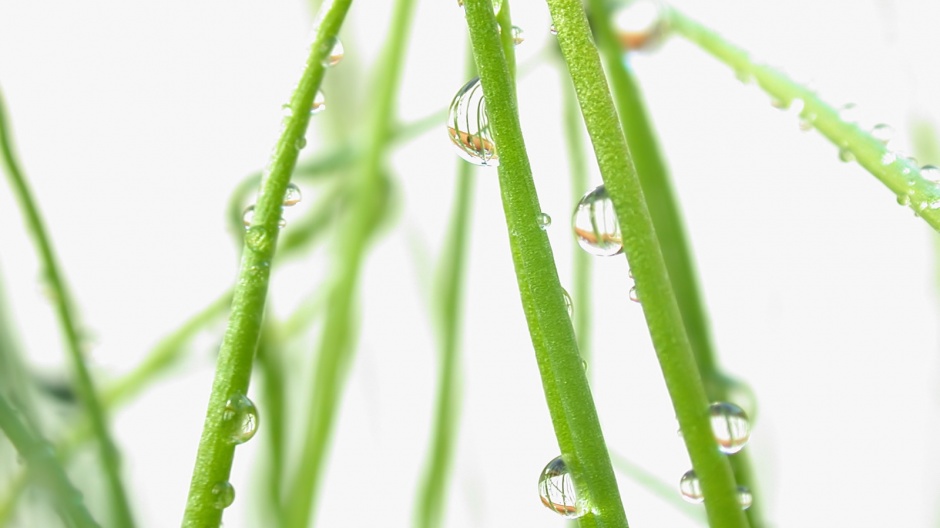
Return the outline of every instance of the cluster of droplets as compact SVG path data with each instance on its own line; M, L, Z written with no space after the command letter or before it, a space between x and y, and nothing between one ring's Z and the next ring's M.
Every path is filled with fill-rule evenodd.
M543 504L552 511L566 518L573 519L581 517L585 512L584 505L580 504L577 498L574 485L566 464L560 455L547 464L540 475L538 483L539 496Z
M247 246L252 250L260 252L267 251L273 239L264 227L259 225L254 225L255 205L250 205L243 210L242 220L246 230L245 238ZM282 206L282 212L284 207L290 207L296 205L301 201L302 197L301 191L297 185L291 182L286 189L285 196ZM286 226L286 221L282 215L278 222L278 227L282 228Z
M613 25L618 42L625 51L650 51L659 47L668 35L669 26L666 6L660 0L632 0L618 7L612 14Z
M727 455L732 455L739 452L746 446L750 436L750 424L744 411L734 403L726 402L715 402L710 405L708 410L711 430L719 451ZM704 498L699 479L694 470L688 470L679 480L679 491L682 497L689 502L696 503L702 503ZM743 510L749 508L753 502L753 498L749 489L744 486L738 486L737 491L738 501Z
M497 149L489 123L484 95L478 76L465 84L454 97L450 105L447 122L448 135L455 146L460 157L471 163L482 166L497 166L499 162Z

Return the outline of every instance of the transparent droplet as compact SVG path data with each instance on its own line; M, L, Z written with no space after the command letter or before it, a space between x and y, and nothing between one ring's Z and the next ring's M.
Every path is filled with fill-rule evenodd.
M301 150L306 147L307 143L306 138L302 136L298 138L295 141L294 145L297 150Z
M583 516L583 511L576 498L574 484L571 478L566 465L560 455L548 463L540 475L538 485L541 501L549 509L567 518L577 518Z
M905 193L902 193L897 195L897 203L902 206L909 206L911 202L911 199L909 195Z
M498 166L498 155L497 150L488 121L484 96L479 78L474 78L462 87L452 100L449 111L447 126L450 139L457 148L458 155L475 165Z
M579 245L586 251L596 256L612 256L621 253L623 248L620 228L613 204L603 184L584 195L576 206L572 219L573 230Z
M843 121L850 124L857 124L859 121L859 110L857 106L853 103L847 103L841 107L838 111L839 118Z
M558 33L556 28L554 24L552 24L549 29L550 33L553 35L557 35Z
M628 51L647 50L654 49L660 45L667 33L668 26L663 4L656 0L634 0L617 9L613 14L613 22L617 38L623 48Z
M301 191L297 185L293 183L289 183L285 193L285 197L283 203L284 206L293 206L297 204L301 201L302 197Z
M512 28L512 35L513 43L517 46L524 42L525 38L523 29L518 26L513 25Z
M815 113L804 112L799 115L798 125L800 130L806 132L812 130L816 121L817 117Z
M313 100L310 112L311 115L315 115L323 111L326 107L326 103L325 96L322 91L318 90Z
M233 504L235 497L235 490L231 483L227 481L216 482L211 489L211 493L213 497L213 504L216 509L225 509Z
M588 364L586 360L582 358L581 361L582 370L586 372L587 372L588 368Z
M255 211L255 205L248 205L243 212L242 220L245 227L249 228L252 224Z
M541 229L545 230L551 225L552 221L551 217L547 214L543 212L538 215L537 221Z
M290 104L285 103L281 106L282 116L288 118L293 116L293 110Z
M738 501L742 509L746 510L752 506L753 502L753 495L747 487L743 486L738 486L737 491L737 495Z
M249 249L258 252L265 252L269 250L272 242L272 239L265 228L261 226L252 226L247 229L245 236L245 242Z
M639 303L640 301L637 291L637 289L635 285L630 288L628 295L631 301Z
M681 478L679 484L679 491L683 498L688 502L696 504L703 502L704 498L701 488L700 481L694 470L688 470Z
M744 448L748 441L750 432L750 426L746 415L742 409L733 403L725 402L716 402L709 405L710 422L712 431L720 451L726 454L734 454Z
M279 228L283 228L286 227L287 223L286 219L282 216L281 216L278 221L278 226Z
M879 123L874 126L870 132L872 137L883 144L887 145L894 137L895 132L894 128L889 125L883 123Z
M839 159L844 162L851 162L855 160L855 155L848 147L844 147L839 150Z
M920 168L920 173L923 178L936 184L940 185L940 168L933 165L925 165Z
M897 159L897 155L891 151L886 151L882 156L881 161L882 165L887 166L893 164Z
M562 292L564 301L567 313L568 313L569 317L573 317L573 301L569 293L563 287Z
M226 429L230 442L234 444L241 444L251 439L257 431L258 427L258 414L257 409L253 402L246 396L242 394L237 394L228 400L223 411L222 419Z
M326 53L322 60L322 65L327 68L335 66L344 58L344 47L339 38L334 36L323 43L323 51Z

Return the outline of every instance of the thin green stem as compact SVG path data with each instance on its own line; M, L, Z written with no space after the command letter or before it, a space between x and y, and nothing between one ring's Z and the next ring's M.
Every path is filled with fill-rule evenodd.
M516 68L515 45L513 33L513 27L510 10L510 4L509 0L503 0L501 4L500 9L496 16L496 20L500 30L500 41L511 78L515 80L516 76ZM513 85L515 90L515 81Z
M0 149L5 167L23 211L27 225L37 246L49 286L53 294L56 313L64 334L66 344L75 374L78 393L84 405L94 433L99 445L99 452L108 490L111 496L114 522L123 527L133 528L134 523L127 495L121 480L119 454L109 431L106 417L84 358L79 332L73 311L74 305L68 291L40 212L15 154L3 99L0 94Z
M34 432L18 417L16 411L4 397L0 395L0 427L26 462L28 466L29 473L33 480L49 491L54 501L54 506L67 525L79 528L95 528L100 527L85 507L81 492L72 485L49 443Z
M718 451L709 423L708 400L670 281L667 268L644 196L617 114L583 8L578 0L547 0L557 33L559 44L577 93L586 127L591 138L605 186L612 200L620 223L625 251L634 275L652 340L693 466L700 478L711 525L731 528L748 526L736 497L736 483L728 459Z
M940 230L940 186L937 182L924 178L916 161L889 149L886 144L852 122L842 119L838 110L823 100L813 91L796 83L778 70L752 60L747 52L725 40L718 34L674 10L671 14L675 31L732 68L743 78L753 77L762 89L783 107L788 107L798 100L802 102L801 117L839 148L843 154L855 159L860 165L877 178L895 194L899 202L908 205L919 216L936 230Z
M270 513L270 525L275 526L283 526L283 511L281 507L282 488L285 465L286 436L285 419L286 404L285 389L285 365L279 352L282 348L279 334L270 322L266 322L260 337L256 359L261 379L264 408L266 409L265 432L268 440L267 445L269 461L265 468L264 489L265 504Z
M247 395L255 351L259 339L276 239L283 201L298 155L298 144L305 136L315 95L322 81L325 68L323 62L348 10L351 0L334 0L321 11L317 32L303 73L290 101L291 114L285 121L284 128L276 145L267 176L263 180L252 224L247 233L237 282L234 291L228 327L220 351L202 435L198 450L183 521L183 527L219 527L223 511L216 507L213 486L228 481L236 447L231 438L231 413L226 413L226 404L231 399Z
M627 523L616 482L578 350L571 322L568 316L548 237L537 222L541 212L522 136L513 84L499 40L490 0L465 0L465 11L475 58L486 98L487 110L500 154L499 179L510 244L522 301L550 413L562 456L575 484L582 513L581 525L593 527L626 527Z
M372 106L361 164L350 184L350 196L354 197L339 220L337 259L332 273L328 302L330 308L325 320L318 353L315 363L304 444L287 499L287 527L306 528L314 512L327 449L353 348L353 311L359 274L367 244L381 219L386 206L386 184L382 168L389 144L390 134L408 34L414 10L414 0L397 0L393 12L390 35L379 60L377 76L372 85L376 87L371 99Z

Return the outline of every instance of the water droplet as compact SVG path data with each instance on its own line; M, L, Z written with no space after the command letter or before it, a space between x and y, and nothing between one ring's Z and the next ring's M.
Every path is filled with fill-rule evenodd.
M244 209L242 218L244 226L248 228L252 225L255 209L255 205L250 205Z
M217 483L211 488L211 493L213 497L213 504L216 509L225 509L233 504L235 497L235 490L231 483L227 481L222 481Z
M584 195L576 206L572 219L573 230L580 246L589 253L596 256L612 256L621 253L623 248L620 228L613 204L603 184Z
M289 183L285 193L285 197L283 203L284 206L293 206L297 204L301 201L302 197L301 191L297 185L293 183Z
M326 101L323 92L318 90L313 100L310 112L311 116L319 113L326 109Z
M613 13L613 22L617 38L623 48L628 51L649 50L656 48L664 39L667 33L667 23L664 8L661 2L654 0L635 0L624 5Z
M286 227L287 223L286 219L282 216L281 216L278 221L278 226L279 228L283 228Z
M307 143L306 138L302 136L298 138L295 141L294 145L297 150L301 150L306 147Z
M936 184L940 185L940 168L933 165L925 165L920 168L920 173L923 178Z
M586 372L587 372L588 368L588 364L586 360L582 358L581 361L582 370Z
M839 159L844 162L851 162L855 160L854 154L848 147L844 147L839 150Z
M685 500L691 503L697 504L703 502L704 498L701 488L700 481L694 470L688 470L681 478L679 484L679 489L680 493Z
M524 42L525 38L523 29L518 26L513 25L512 28L512 38L515 46L517 46Z
M293 110L290 104L285 103L281 107L282 112L282 116L288 118L293 116Z
M552 24L549 30L552 35L557 35L558 33L556 28L554 24Z
M548 463L540 475L538 485L540 498L543 504L553 511L567 518L577 518L583 516L583 511L577 500L573 481L561 456L559 456Z
M228 400L224 409L222 419L226 427L230 442L234 444L241 444L251 439L257 431L258 427L258 414L257 409L253 402L246 396L242 394L237 394Z
M631 301L639 303L640 301L637 291L637 289L635 285L630 288L628 295Z
M269 250L272 240L265 228L261 226L252 226L247 229L245 236L245 242L249 249L258 252L265 252Z
M547 214L543 212L538 215L537 221L539 225L542 230L546 230L550 226L552 221L551 217Z
M330 68L337 65L344 58L344 47L339 38L334 36L325 41L322 46L325 54L322 60L322 65L327 68Z
M567 313L568 313L569 317L573 317L573 302L571 297L569 293L563 287L562 292L564 301Z
M909 206L911 202L911 199L909 195L905 193L902 193L897 195L897 203L902 206Z
M770 100L771 107L781 110L786 110L789 106L789 102L772 96Z
M838 111L839 118L846 123L851 124L857 124L859 121L859 110L857 106L853 103L847 103L841 107Z
M895 132L894 128L889 125L882 123L878 123L870 131L871 136L876 140L886 145L893 139Z
M462 87L457 93L451 102L447 124L449 137L458 150L458 154L464 159L476 165L498 166L498 155L496 147L488 121L484 96L479 78L474 78Z
M753 495L747 487L743 486L738 486L737 491L737 495L738 501L742 509L746 510L752 506L753 502Z
M748 441L750 432L750 426L746 415L742 409L733 403L723 402L716 402L709 406L710 421L713 434L718 444L719 450L726 454L734 454L744 448Z
M882 165L887 166L893 164L897 159L897 155L891 151L887 151L882 155L881 160Z
M929 202L929 208L933 210L940 209L940 199L939 199Z

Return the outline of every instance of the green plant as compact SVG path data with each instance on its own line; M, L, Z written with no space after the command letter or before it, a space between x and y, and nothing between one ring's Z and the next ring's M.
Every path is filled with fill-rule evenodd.
M4 386L0 399L0 425L27 461L26 467L11 464L9 486L0 488L0 521L23 524L55 504L66 524L122 526L166 524L142 512L182 505L179 470L169 486L178 494L164 503L152 490L154 475L120 421L115 428L132 467L117 461L105 415L131 419L159 441L146 458L193 458L168 446L193 444L192 427L205 406L207 361L196 359L201 337L219 338L219 321L229 318L215 376L183 524L188 526L247 525L375 524L378 515L390 525L452 526L477 515L479 525L530 524L526 508L540 509L534 486L539 469L560 453L579 493L582 526L671 525L702 520L693 508L644 509L659 502L642 494L673 487L688 466L683 440L700 479L711 526L762 526L816 505L805 493L775 509L774 465L769 461L766 423L809 429L792 445L811 456L835 426L819 422L817 407L836 400L831 415L846 428L869 418L857 408L898 416L893 396L865 400L873 385L906 395L929 382L892 383L893 372L926 372L902 352L928 345L911 337L930 324L929 300L911 306L878 294L877 318L866 320L867 298L847 286L862 269L887 277L904 282L896 290L918 290L925 244L895 234L915 230L879 208L885 195L861 169L835 161L834 150L847 151L932 227L938 223L936 182L915 163L838 115L836 102L814 94L681 14L671 13L672 31L719 58L835 142L831 165L774 163L796 149L782 132L768 146L730 147L756 125L734 115L740 86L719 85L730 101L714 114L700 98L714 78L695 69L713 63L676 37L661 56L623 58L622 38L605 1L589 1L593 36L579 1L551 0L541 19L555 22L557 37L540 30L530 7L505 3L495 16L491 0L466 0L464 10L400 0L386 18L358 41L341 25L350 1L328 2L266 176L201 186L201 171L187 168L181 194L212 196L208 228L190 218L187 206L164 208L161 228L119 231L160 243L158 268L185 263L166 275L107 255L95 228L84 216L80 250L61 230L60 204L48 206L52 237L46 236L35 204L58 203L35 147L22 152L40 191L30 198L10 142L11 123L0 123L7 168L15 181L53 290L76 377L60 386L21 366L37 347L34 326L17 323L30 306L22 302L20 250L8 229L0 242L14 255L12 308L0 353ZM145 309L162 287L170 305L140 318L163 321L135 346L152 352L121 364L122 377L83 357L83 326L105 325L79 264L86 252L108 263L109 279L96 278L102 290L118 289L122 272L137 273L138 282L159 284L117 304ZM470 75L453 58L468 33L486 100L500 167L475 168L466 163L452 179L452 152L444 152L441 108ZM617 213L629 261L593 258L576 248L566 224L577 199L602 177ZM751 400L725 367L753 383L764 405L751 447L729 457L717 451L709 423L709 402ZM237 280L217 259L201 269L202 248L181 243L194 237L211 246L228 223L242 257ZM238 449L229 439L246 397L258 402L258 438ZM79 194L89 216L127 210L120 183L104 182L105 198ZM883 325L901 352L880 380L866 367ZM773 296L784 308L805 310L803 325L775 334ZM795 365L806 377L781 390L760 362ZM512 24L523 26L545 50L516 60ZM769 260L786 261L797 277L815 279L807 289L786 274L756 277ZM346 59L331 71L322 66L337 32L346 43ZM793 167L852 174L839 184L802 178ZM61 257L78 301L67 296L48 238L64 245ZM448 80L434 97L414 97L428 82L429 70ZM197 150L210 164L241 153L229 146ZM200 394L181 403L186 363L203 376L188 387ZM856 380L834 396L821 389L849 369ZM306 196L300 207L282 208L291 180ZM158 194L164 181L127 162L121 167L142 177ZM322 80L328 108L321 117L308 114ZM176 291L195 288L182 276L198 275L208 286L191 300ZM746 482L755 504L742 513L735 488ZM99 460L109 489L98 490L89 476ZM63 419L49 412L56 397L76 412ZM734 123L713 135L706 122L717 115ZM766 220L783 214L790 200L790 231ZM900 256L888 266L858 248ZM668 445L674 429L669 405L673 405L683 437ZM675 98L665 80L696 87ZM196 302L206 307L180 326L179 310L192 311ZM429 66L428 42L448 59ZM174 410L168 416L149 414L154 400ZM843 321L832 314L854 304L862 306ZM641 305L630 303L630 265ZM563 99L546 78L560 71ZM385 43L367 71L354 61L367 62L379 42ZM563 287L571 290L574 316L568 318ZM57 445L55 458L44 454L42 437ZM807 307L790 299L787 288L807 297ZM884 471L884 461L869 457L869 471ZM717 321L713 338L703 293ZM257 212L247 227L242 212L250 204ZM832 357L841 370L810 362ZM724 237L736 241L729 246L700 242ZM256 155L228 174L258 165ZM706 186L722 189L720 207ZM581 144L590 138L596 166ZM229 128L213 125L205 129L224 136ZM704 262L700 287L694 259ZM832 224L818 209L846 221ZM567 150L571 169L555 154ZM615 481L614 467L632 477ZM296 161L305 146L314 156ZM162 164L158 175L176 181ZM12 123L31 121L27 110ZM325 124L306 132L308 120ZM496 519L485 515L499 501ZM82 157L70 164L81 175ZM858 199L855 187L873 190ZM30 494L49 489L52 499Z

